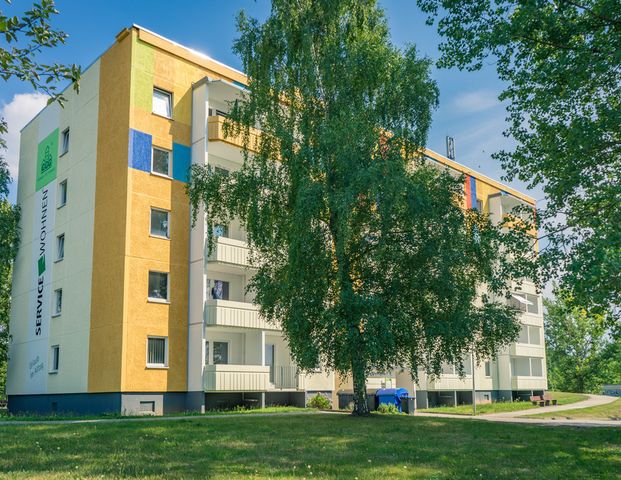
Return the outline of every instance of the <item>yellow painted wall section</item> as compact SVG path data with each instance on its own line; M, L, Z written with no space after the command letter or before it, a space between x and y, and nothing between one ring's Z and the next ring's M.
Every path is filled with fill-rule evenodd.
M122 384L123 335L124 330L126 270L125 255L127 228L128 151L130 98L131 36L127 36L122 40L116 43L101 57L100 78L100 101L97 152L93 269L89 358L89 371L88 392L119 392Z
M146 392L187 391L187 345L190 209L184 183L143 171L129 168L127 264L128 270L126 293L126 323L122 391ZM189 146L191 142L191 108L192 84L206 76L206 69L139 40L134 29L132 43L132 85L129 127L152 136L153 146L172 150L173 143ZM147 336L168 336L168 369L154 369L146 367ZM149 270L169 272L169 284L170 304L148 302L148 274ZM150 211L152 207L170 211L170 241L150 236ZM154 86L173 93L173 118L169 119L153 114L151 100Z
M151 391L185 391L187 383L187 355L189 235L189 207L184 183L130 168L130 226L128 252L127 307L124 359L124 371L122 391L146 392ZM168 336L169 363L167 369L151 369L146 367L148 336ZM169 272L169 304L148 302L148 274L149 270ZM170 211L170 240L150 236L150 211L152 207Z

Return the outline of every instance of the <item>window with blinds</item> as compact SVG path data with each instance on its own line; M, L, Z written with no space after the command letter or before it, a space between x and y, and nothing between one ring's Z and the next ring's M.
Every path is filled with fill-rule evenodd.
M148 337L147 360L147 367L167 367L167 337Z

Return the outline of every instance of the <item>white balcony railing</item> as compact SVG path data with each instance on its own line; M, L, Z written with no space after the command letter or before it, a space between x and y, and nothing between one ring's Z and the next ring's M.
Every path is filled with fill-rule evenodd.
M209 299L205 305L205 321L206 325L212 325L245 328L279 331L281 330L273 324L267 322L259 315L258 308L254 305L250 303L230 301L228 300L217 300Z
M275 365L270 367L270 382L274 387L276 389L297 389L301 388L301 378L299 374L297 366L293 365Z
M215 239L215 244L214 249L207 259L212 262L217 262L237 265L245 267L249 267L249 250L246 242L225 237L219 237Z
M217 365L206 365L204 373L204 385L205 391L220 392L224 391L235 392L266 391L269 385L270 367L266 366L250 365L238 365L221 364Z

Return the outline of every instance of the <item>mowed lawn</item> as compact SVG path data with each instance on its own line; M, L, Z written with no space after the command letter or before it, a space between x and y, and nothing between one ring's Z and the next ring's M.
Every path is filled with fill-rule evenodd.
M534 479L616 479L621 471L621 430L612 428L580 428L498 424L460 419L427 418L392 415L376 415L362 419L340 414L288 415L265 417L247 415L162 421L53 425L0 425L0 478L12 479L117 478L154 479L233 478L282 479L342 478L349 479Z
M586 408L582 409L568 410L557 412L552 412L545 414L537 414L529 415L529 417L540 418L574 419L605 420L615 420L620 421L620 427L621 425L621 398L620 398L609 404Z
M495 413L511 412L530 409L536 409L540 407L528 401L517 401L515 402L502 402L483 404L477 404L477 415L481 415ZM425 409L421 409L420 412L441 413L460 415L472 415L472 405L459 405L454 407L446 406ZM577 393L557 392L548 392L552 398L556 399L558 405L564 405L579 402L588 399L587 395Z

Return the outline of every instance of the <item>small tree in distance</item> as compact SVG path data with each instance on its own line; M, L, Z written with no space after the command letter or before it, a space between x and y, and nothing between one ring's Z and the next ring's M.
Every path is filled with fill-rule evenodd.
M463 180L426 163L420 155L438 98L437 86L429 77L430 61L419 57L414 46L401 52L390 44L386 21L375 0L273 0L271 15L263 25L240 14L238 24L241 35L234 45L249 78L248 92L233 105L224 133L244 137L244 162L240 170L224 176L207 166L194 166L188 190L195 215L201 206L207 215L209 248L213 248L213 225L238 218L247 232L252 262L258 270L251 283L261 315L281 326L298 367L310 370L320 363L327 369L353 376L354 414L367 414L366 381L371 370L405 366L416 376L419 368L439 374L443 361L453 363L463 372L462 358L474 348L478 358L489 357L518 334L516 313L502 298L511 279L525 275L531 248L523 227L504 232L476 211L462 209ZM263 131L256 146L250 133L256 125ZM481 295L483 285L493 295Z

